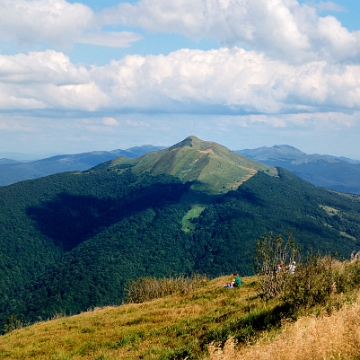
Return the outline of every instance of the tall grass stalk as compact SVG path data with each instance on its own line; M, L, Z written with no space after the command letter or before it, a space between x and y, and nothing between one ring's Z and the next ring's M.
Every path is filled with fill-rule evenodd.
M344 360L359 359L360 355L360 300L358 299L355 303L346 305L341 309L330 316L325 315L321 317L310 316L299 319L297 322L285 326L281 334L274 338L272 338L266 335L254 345L249 345L236 350L236 344L231 337L222 349L214 344L209 345L209 360L233 360L237 359L248 360L299 360L310 359L314 360L335 359Z
M183 295L191 293L205 284L209 279L204 275L195 274L190 277L181 276L159 279L152 277L146 277L131 281L125 286L126 302L129 303L140 303L151 300L178 293Z

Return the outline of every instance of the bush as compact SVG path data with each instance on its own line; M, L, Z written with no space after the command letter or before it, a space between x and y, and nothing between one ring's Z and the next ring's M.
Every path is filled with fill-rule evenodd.
M300 254L299 247L293 239L291 231L288 231L288 240L284 243L281 234L274 238L272 234L263 237L258 241L256 243L256 250L254 262L255 271L259 276L262 293L262 296L268 299L273 298L281 293L286 285L289 274L287 270L288 265L294 261L298 262L300 258Z
M282 300L288 303L293 307L297 307L301 306L307 308L317 305L326 305L332 293L336 292L336 281L338 266L335 265L340 263L330 256L322 257L319 255L310 255L303 264L298 265L296 273L288 277L281 296Z
M153 277L147 277L129 281L125 288L125 292L126 302L131 303L139 303L177 293L186 294L193 292L196 289L204 285L209 279L204 275L195 274L191 277L180 276L160 279L160 280Z
M342 271L338 273L335 279L337 292L342 293L350 292L356 288L360 285L360 261L359 254L355 254L355 256L352 255L351 261L344 263Z

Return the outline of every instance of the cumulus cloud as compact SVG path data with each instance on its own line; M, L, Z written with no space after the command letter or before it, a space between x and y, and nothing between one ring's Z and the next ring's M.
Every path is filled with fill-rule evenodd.
M19 44L32 44L41 41L59 45L63 45L69 43L74 36L78 36L89 27L94 15L91 9L86 6L79 3L70 4L64 0L35 0L31 1L21 0L0 0L1 9L0 16L0 38L4 40L11 40L15 38Z
M255 50L262 51L277 57L285 57L294 61L310 61L322 58L340 60L359 60L360 52L360 32L350 32L345 28L333 17L320 17L314 6L306 5L300 5L297 0L150 0L141 0L133 4L127 3L120 3L116 8L108 9L97 15L102 23L120 23L125 25L141 27L149 31L158 32L176 32L192 38L212 38L227 46L249 46ZM326 2L319 4L323 8L334 8L333 3ZM318 45L324 40L323 47Z
M338 109L345 111L360 110L360 65L352 64L334 64L323 61L315 61L294 65L265 56L264 54L235 47L231 49L225 48L207 51L182 49L166 55L148 56L133 55L100 67L92 66L86 67L72 64L67 56L56 51L36 52L11 56L0 56L0 88L2 95L2 108L11 109L31 109L35 108L95 111L105 109L117 111L186 113L249 114L261 113L266 114L334 111Z
M139 27L154 32L179 33L194 39L208 38L216 39L224 46L244 46L277 58L284 58L298 62L323 59L334 61L350 60L358 62L360 58L360 31L350 32L333 16L319 17L317 10L340 10L333 2L301 4L295 0L143 0L133 3L121 3L116 7L107 9L95 14L91 8L79 3L70 3L64 0L0 0L0 40L16 40L19 45L32 45L43 42L61 48L77 42L113 47L126 47L141 39L140 35L130 32L110 32L102 31L103 26L114 24Z
M69 58L62 53L51 50L44 52L31 52L28 54L18 54L14 56L0 56L0 88L2 93L1 102L2 108L11 109L32 109L36 108L41 109L47 108L80 109L91 111L100 107L107 102L107 96L99 88L90 77L89 69L82 66L76 66L71 63Z
M19 46L25 45L27 46L42 42L58 47L67 47L75 42L114 47L128 47L133 41L137 41L142 37L131 32L105 32L101 31L101 26L96 22L94 12L88 7L79 3L70 3L64 0L34 0L30 1L22 0L0 0L0 40L15 40Z

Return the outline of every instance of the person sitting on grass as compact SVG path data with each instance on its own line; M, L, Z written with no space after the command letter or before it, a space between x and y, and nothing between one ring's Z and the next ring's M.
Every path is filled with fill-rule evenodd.
M242 282L240 276L236 273L234 273L233 276L233 278L231 282L227 284L228 289L229 288L233 288L242 286Z

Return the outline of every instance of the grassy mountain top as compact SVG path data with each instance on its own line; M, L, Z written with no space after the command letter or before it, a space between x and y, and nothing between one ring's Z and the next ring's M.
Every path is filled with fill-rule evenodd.
M215 360L252 359L264 359L275 358L280 360L291 359L297 360L308 359L357 359L360 353L357 345L360 339L358 310L360 306L358 291L333 294L330 303L333 307L327 310L319 306L294 313L278 298L264 302L259 296L259 283L257 277L243 277L243 287L235 289L227 289L223 287L230 277L221 277L205 283L194 290L185 294L177 294L138 304L128 304L116 307L96 308L72 317L57 316L53 320L14 330L0 338L0 355L2 359L70 359L74 360L87 359L107 360L120 359L207 359Z
M251 160L233 152L225 147L213 142L203 141L194 136L190 136L174 146L158 151L149 153L135 159L129 159L122 157L117 158L110 163L110 167L117 167L120 171L129 168L137 175L147 173L154 175L165 174L174 176L178 178L184 183L189 182L193 182L192 189L213 194L225 193L238 188L243 183L260 171L266 172L270 175L276 175L277 171L273 168Z

